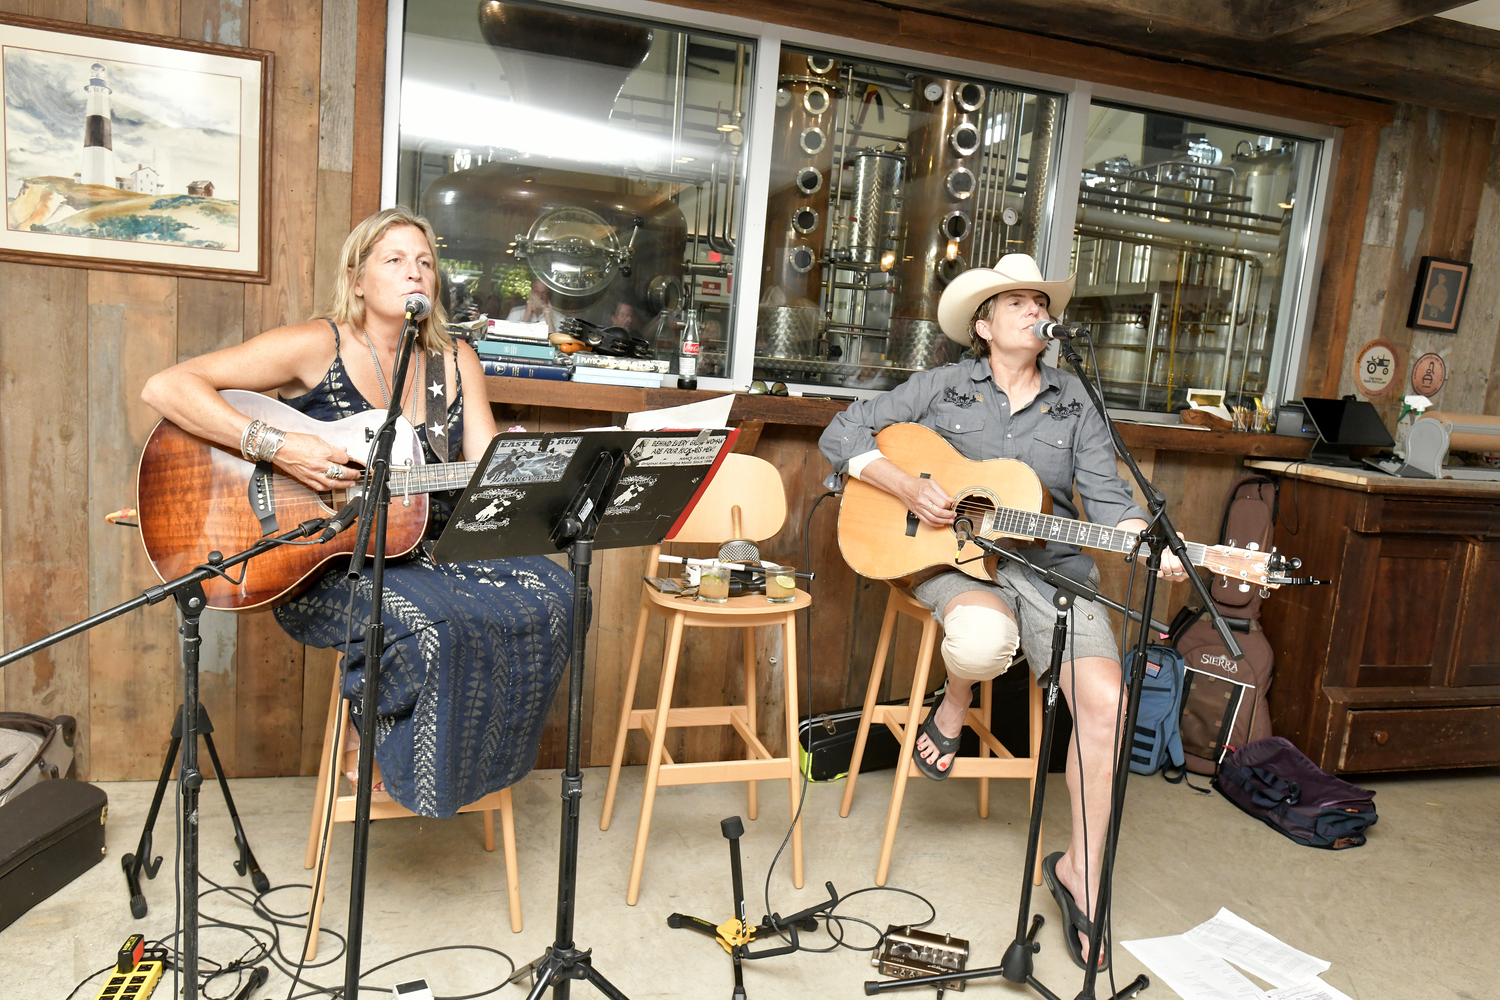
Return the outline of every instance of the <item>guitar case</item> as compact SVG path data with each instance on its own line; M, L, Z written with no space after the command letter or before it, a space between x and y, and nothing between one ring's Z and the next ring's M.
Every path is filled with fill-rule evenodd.
M1259 622L1264 595L1261 588L1215 574L1209 588L1216 607L1229 621L1245 654L1244 661L1234 661L1204 610L1184 609L1172 626L1173 645L1183 655L1188 668L1180 725L1187 770L1200 775L1215 775L1222 747L1237 748L1272 735L1267 697L1274 673L1274 654ZM1248 476L1234 483L1226 503L1219 543L1242 547L1257 546L1262 552L1269 549L1277 511L1277 484L1265 476ZM1233 703L1239 687L1233 681L1254 686L1237 706Z
M0 807L0 931L102 860L105 849L105 823L107 816L107 796L103 790L91 784L69 779L41 781Z

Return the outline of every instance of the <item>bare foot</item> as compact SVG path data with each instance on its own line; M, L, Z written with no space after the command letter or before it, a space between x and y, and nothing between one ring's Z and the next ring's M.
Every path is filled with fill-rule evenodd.
M935 726L946 738L955 738L962 732L963 722L972 700L972 684L965 682L955 682L950 676L943 699L933 709ZM946 772L951 766L957 751L940 756L938 750L926 734L921 733L916 744L916 752L929 764L936 762L936 768Z
M342 761L345 775L351 786L358 788L358 756L361 743L360 732L351 722L346 728L342 756ZM372 792L385 792L378 763L374 765Z

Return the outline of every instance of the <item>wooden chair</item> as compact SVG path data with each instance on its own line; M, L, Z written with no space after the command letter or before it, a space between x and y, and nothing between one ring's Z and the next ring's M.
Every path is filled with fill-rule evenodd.
M912 759L921 721L925 719L923 707L938 629L929 609L915 600L908 591L892 585L874 659L840 811L841 818L849 815L870 724L884 723L901 745L875 882L883 887L886 883L907 780L921 774ZM1043 693L1032 674L1029 708L1030 757L1016 759L990 732L992 681L981 681L980 705L969 709L964 725L974 731L980 739L980 757L955 756L950 778L979 778L979 816L989 817L989 783L992 778L1028 778L1030 786L1029 802L1034 800L1043 711ZM877 705L883 673L898 615L906 615L923 625L910 699L906 705ZM1041 885L1040 852L1033 881ZM1011 669L1026 667L1019 660Z
M309 909L311 929L306 957L309 961L316 957L327 870L324 848L334 823L353 822L355 814L356 794L345 778L342 765L344 734L351 723L348 699L342 697L339 687L340 670L335 670L311 822L305 865L308 870L317 866ZM492 853L495 848L494 812L500 813L512 931L518 933L522 930L522 921L511 788L506 787L459 809L460 813L483 812L484 849ZM382 790L373 793L370 820L409 817L416 815L394 801ZM351 752L349 762L357 759ZM379 781L378 767L375 780Z
M795 613L811 605L811 596L799 589L792 603L772 604L762 595L741 596L721 605L668 596L643 583L639 616L600 827L608 831L629 730L640 729L651 739L645 786L627 894L628 905L637 903L655 796L659 786L747 781L748 818L757 817L757 780L787 779L792 816L797 812L799 786L797 721L798 705ZM765 460L742 454L730 454L673 541L718 543L732 537L730 506L738 505L743 512L742 537L756 542L779 533L786 519L785 493L778 470ZM671 708L684 628L742 628L745 704L709 707ZM757 736L755 628L762 626L782 627L787 756L774 757ZM664 747L669 727L732 726L746 743L746 759L737 761L677 763ZM634 709L633 703L647 629L652 613L669 619L657 705L654 709ZM793 829L793 882L798 889L804 884L800 817ZM648 574L658 575L661 546L655 546L647 559Z

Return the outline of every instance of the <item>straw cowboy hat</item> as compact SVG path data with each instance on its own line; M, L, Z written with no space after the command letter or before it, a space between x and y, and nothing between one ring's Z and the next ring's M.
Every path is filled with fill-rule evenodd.
M961 273L946 287L938 306L938 322L944 333L952 340L966 347L970 344L970 321L981 304L996 294L1014 290L1033 290L1043 292L1049 299L1048 312L1054 318L1060 316L1073 293L1077 274L1060 281L1045 281L1036 262L1030 255L1014 253L1003 256L993 268L974 267Z

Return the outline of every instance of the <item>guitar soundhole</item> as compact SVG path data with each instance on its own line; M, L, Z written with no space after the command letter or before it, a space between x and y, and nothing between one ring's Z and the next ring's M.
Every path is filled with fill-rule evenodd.
M955 507L955 526L959 519L968 519L972 526L971 530L973 534L979 534L985 530L985 516L993 514L996 508L992 499L982 494L967 494L959 497Z

